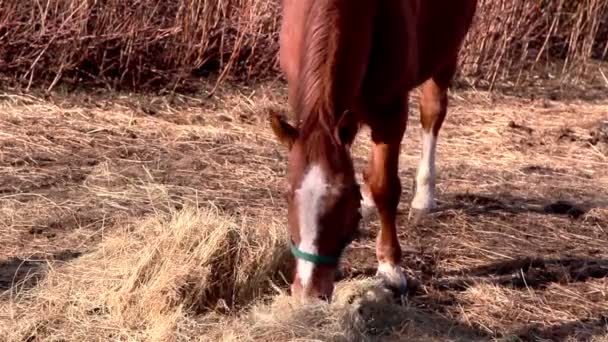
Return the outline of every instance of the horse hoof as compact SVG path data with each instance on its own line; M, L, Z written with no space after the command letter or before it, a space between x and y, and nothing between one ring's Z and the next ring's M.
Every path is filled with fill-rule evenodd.
M422 220L428 216L431 211L430 209L422 209L410 208L408 218L409 221L416 225L422 222Z
M376 275L382 282L384 286L393 292L397 295L403 295L407 294L408 290L408 284L407 279L402 269L397 265L392 264L388 263L381 263L378 267Z

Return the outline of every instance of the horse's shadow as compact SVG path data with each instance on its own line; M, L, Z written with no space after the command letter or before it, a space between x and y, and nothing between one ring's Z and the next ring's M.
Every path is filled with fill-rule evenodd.
M414 279L409 283L414 284L409 293L412 305L427 308L439 314L448 306L458 305L454 293L465 291L479 284L486 284L517 289L543 289L553 284L570 284L608 277L608 259L595 258L591 256L577 257L568 256L553 258L547 258L540 256L526 256L453 272L439 272L431 265L420 265L419 251L415 249L404 249L404 266L414 271L420 271L425 288L422 292L422 286L416 286L418 280ZM417 222L424 225L452 219L454 215L476 218L482 216L491 218L527 214L543 215L568 218L572 220L590 220L594 218L586 215L591 209L608 206L592 194L583 197L591 200L584 202L571 201L558 198L524 198L505 193L486 195L471 193L456 193L441 195L438 209L429 214L428 219ZM499 337L504 338L515 337L519 340L533 340L537 339L562 340L574 336L578 337L590 334L606 333L606 317L596 317L567 322L547 327L532 324ZM358 276L374 276L376 271L374 267L365 267L343 272L346 278ZM484 330L474 330L475 335L496 338L491 332ZM421 267L427 266L433 269L430 278ZM401 222L407 226L415 223L407 219ZM400 216L407 215L407 211L401 211ZM450 322L460 326L462 323ZM369 238L373 235L370 229Z
M442 278L434 280L430 285L441 291L463 291L477 284L483 283L518 289L542 289L552 284L568 284L585 282L591 279L599 279L608 277L608 259L585 257L569 257L553 258L531 257L522 257L511 260L501 261L456 272L447 272ZM570 321L549 326L542 326L538 324L531 324L510 333L509 336L525 341L536 341L540 340L563 341L570 339L574 336L580 340L589 340L594 336L608 333L608 317L603 316L588 318L584 318L574 321Z
M589 339L593 336L608 333L608 317L604 316L561 323L545 327L538 324L532 324L505 334L497 335L489 331L471 326L446 318L441 312L446 305L456 305L453 292L461 292L480 284L489 284L518 289L542 289L552 284L567 284L608 277L608 259L585 257L542 258L538 257L523 257L510 260L502 261L454 272L439 273L425 284L426 290L422 290L421 284L412 279L408 295L412 307L416 308L414 317L425 317L419 320L408 315L408 319L413 321L418 330L428 329L428 333L436 337L448 339L485 341L500 338L509 339L514 338L521 341L533 341L541 339L560 341L573 337ZM375 268L368 267L361 269L343 272L342 277L347 278L363 276L372 277L375 273ZM440 324L428 324L429 321L441 321ZM405 319L400 324L410 324Z
M592 340L594 336L598 336L608 333L608 317L604 316L598 318L584 319L543 327L539 325L533 324L512 333L512 336L516 336L519 340L528 341L572 341L572 336L575 332L577 340L582 341L588 341Z
M553 283L567 283L584 282L590 279L599 279L608 277L608 259L601 259L586 257L543 258L539 257L522 257L510 260L502 261L461 271L443 273L442 278L434 281L432 285L441 290L448 290L461 291L465 290L474 284L484 283L514 288L523 288L542 289Z
M438 340L461 341L489 341L491 337L487 332L449 318L439 313L418 306L401 303L396 298L393 304L380 302L372 298L368 299L363 298L360 302L357 309L361 319L366 323L358 329L366 336L365 340L390 341L434 341Z
M27 259L19 258L11 258L4 261L0 261L0 295L4 292L9 291L18 287L21 290L34 287L45 275L45 268L47 267L49 260L56 261L68 261L79 257L81 253L68 250L62 251L50 256L33 256Z
M584 282L591 279L600 279L608 277L608 259L599 259L588 257L545 258L537 257L523 257L510 260L502 261L456 272L448 272L436 274L436 278L432 279L430 285L439 290L463 291L477 284L489 284L515 288L521 288L542 289L553 283L569 283ZM362 276L371 277L375 275L376 270L373 266L364 268L344 270L338 275L338 280ZM405 255L405 266L417 267L415 263L407 266L409 257ZM418 289L414 288L410 294L415 295Z
M608 205L605 203L576 203L572 201L557 199L553 200L537 198L526 198L514 196L506 193L502 193L490 196L472 193L455 193L457 194L448 195L439 203L438 207L432 214L440 217L451 210L456 210L461 211L468 216L473 217L484 215L489 216L499 213L517 214L528 213L533 213L547 215L561 215L576 219L580 218L590 210L595 207Z

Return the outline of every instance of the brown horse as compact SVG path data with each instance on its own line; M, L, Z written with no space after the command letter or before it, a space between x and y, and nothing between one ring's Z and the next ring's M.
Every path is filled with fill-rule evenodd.
M277 114L271 114L271 125L279 140L288 147L288 223L292 241L291 249L297 261L291 294L307 297L330 298L340 255L357 233L362 208L376 207L382 225L377 240L378 274L390 288L402 291L406 288L406 278L400 266L401 250L396 231L396 215L401 193L401 184L398 172L400 145L406 129L408 114L408 92L421 85L420 111L422 127L422 155L415 181L415 194L411 204L412 212L417 215L426 213L435 206L435 153L438 134L447 112L447 91L456 69L458 53L471 24L477 5L475 0L283 0L283 18L280 39L280 62L288 80L289 102L297 117L297 124L294 128ZM363 192L358 186L349 148L362 124L370 128L373 145L368 167L364 174Z

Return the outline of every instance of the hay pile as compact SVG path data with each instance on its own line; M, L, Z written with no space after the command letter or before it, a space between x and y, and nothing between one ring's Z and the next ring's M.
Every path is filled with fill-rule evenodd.
M420 329L425 326L430 328L434 322L421 312L399 303L377 280L368 278L353 279L338 284L332 304L319 301L301 302L285 293L285 284L282 270L287 263L285 230L274 224L239 224L235 218L222 215L215 209L186 209L170 214L158 214L136 223L129 224L107 236L95 251L65 265L49 265L44 279L33 289L4 293L0 309L7 314L0 331L7 341L73 341L92 340L181 341L196 339L206 341L262 341L303 339L338 341L364 340L412 335L417 340L428 340L433 335ZM412 320L420 323L410 327ZM276 296L269 301L272 291Z
M217 328L206 337L211 341L278 341L301 340L326 341L358 341L382 338L388 338L400 328L403 329L414 316L409 308L396 304L390 291L384 289L378 281L371 279L357 279L338 283L332 304L318 301L301 302L284 294L275 297L272 303L255 306L245 315L223 323L224 329Z
M49 267L45 278L35 289L14 293L5 293L4 297L10 296L13 304L2 301L1 310L13 324L2 323L2 336L9 336L8 341L37 340L88 340L94 337L101 339L128 339L165 341L177 333L189 314L216 311L234 310L270 292L272 282L281 282L280 270L286 262L285 231L276 224L255 225L247 223L238 224L233 218L223 216L211 209L197 210L186 209L169 215L158 214L138 223L130 224L108 235L95 251L60 267Z

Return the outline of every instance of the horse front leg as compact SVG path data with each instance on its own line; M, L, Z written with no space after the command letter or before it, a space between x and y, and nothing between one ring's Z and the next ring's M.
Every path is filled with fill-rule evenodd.
M407 280L403 271L400 266L402 253L397 234L396 223L397 208L400 200L401 192L401 183L398 175L400 147L407 123L407 99L399 105L399 110L385 117L393 119L370 125L372 132L372 149L367 169L364 174L363 202L368 202L367 206L375 207L380 218L381 228L377 237L376 251L378 262L377 275L384 281L386 286L402 294L407 288Z

